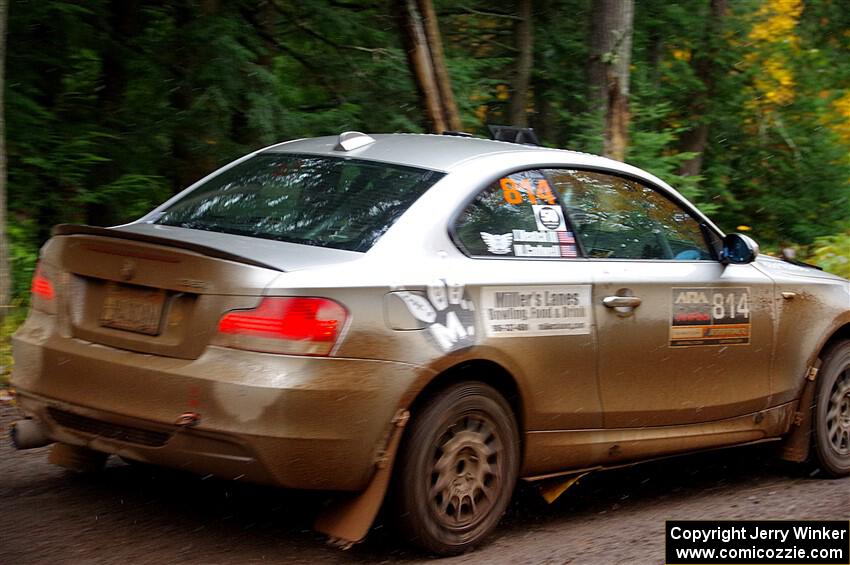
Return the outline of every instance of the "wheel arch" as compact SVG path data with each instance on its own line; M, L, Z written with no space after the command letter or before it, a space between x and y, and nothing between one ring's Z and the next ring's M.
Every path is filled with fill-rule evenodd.
M818 366L821 361L836 344L846 340L850 341L850 313L831 328L830 332L823 335L820 339L819 345L808 353L806 371L807 373L810 368ZM794 398L794 400L799 401L804 392L807 379L807 374L802 374L800 378Z
M789 429L784 441L780 457L786 460L799 463L809 460L813 437L813 405L816 395L816 382L810 379L808 374L802 380L796 397L797 409L794 420L788 423ZM809 368L819 367L821 362L829 353L834 346L844 341L850 341L850 320L836 327L821 344L809 359Z
M505 398L509 405L516 421L520 442L521 464L523 455L523 436L525 417L521 393L518 382L507 369L495 361L483 359L472 359L462 361L443 370L431 379L415 396L408 408L413 417L418 412L426 401L438 392L453 384L464 381L476 380L491 386Z
M829 407L834 402L840 406L846 406L847 390L838 387L838 380L845 378L850 360L850 323L846 323L833 332L819 352L819 359L823 364L817 378L816 389L811 419L811 435L812 439L810 448L814 453L813 459L827 476L837 478L850 474L850 454L847 450L847 431L845 427L844 408L830 416ZM833 419L833 430L837 429L841 436L836 439L828 424Z
M817 357L822 359L829 351L833 346L842 341L850 341L850 320L843 325L838 327L825 341L818 351Z

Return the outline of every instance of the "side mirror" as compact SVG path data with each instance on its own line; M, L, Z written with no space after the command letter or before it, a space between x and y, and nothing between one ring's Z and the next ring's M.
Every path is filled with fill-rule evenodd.
M753 239L745 235L736 233L726 235L723 239L723 246L721 260L722 264L727 264L731 263L738 264L747 264L753 262L759 254L759 246Z

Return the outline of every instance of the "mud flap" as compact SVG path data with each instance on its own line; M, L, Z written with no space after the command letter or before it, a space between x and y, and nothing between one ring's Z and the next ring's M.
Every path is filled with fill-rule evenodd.
M360 493L336 501L323 511L317 519L314 525L315 530L328 536L331 544L342 549L348 549L365 538L383 502L389 483L396 453L398 449L404 428L409 419L409 412L401 409L392 420L393 427L385 450L377 465L378 467L366 489Z
M589 474L589 472L585 472L577 475L570 476L566 478L556 478L542 481L538 488L541 495L548 504L552 504L556 500L568 489L578 483L579 480Z
M806 379L794 418L790 432L788 436L782 445L780 456L783 460L794 462L803 462L808 459L811 442L812 416L816 385L817 374L821 365L821 360L817 359L816 363L807 372Z

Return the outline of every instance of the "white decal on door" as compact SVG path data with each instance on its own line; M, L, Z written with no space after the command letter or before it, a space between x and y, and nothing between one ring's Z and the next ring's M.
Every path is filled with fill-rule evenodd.
M429 339L441 349L447 352L474 345L475 341L475 331L474 302L467 296L464 285L441 280L427 286L425 296L417 292L409 291L402 291L395 293L402 299L413 316L427 325Z
M543 285L522 287L483 287L481 297L481 313L487 337L524 337L558 335L581 335L590 333L592 314L590 285Z

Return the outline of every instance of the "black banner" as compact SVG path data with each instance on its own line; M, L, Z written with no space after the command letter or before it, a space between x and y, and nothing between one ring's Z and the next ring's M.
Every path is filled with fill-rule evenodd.
M667 521L665 562L669 565L700 565L704 564L765 565L783 564L814 565L850 565L850 521L804 521L782 520L778 521Z

